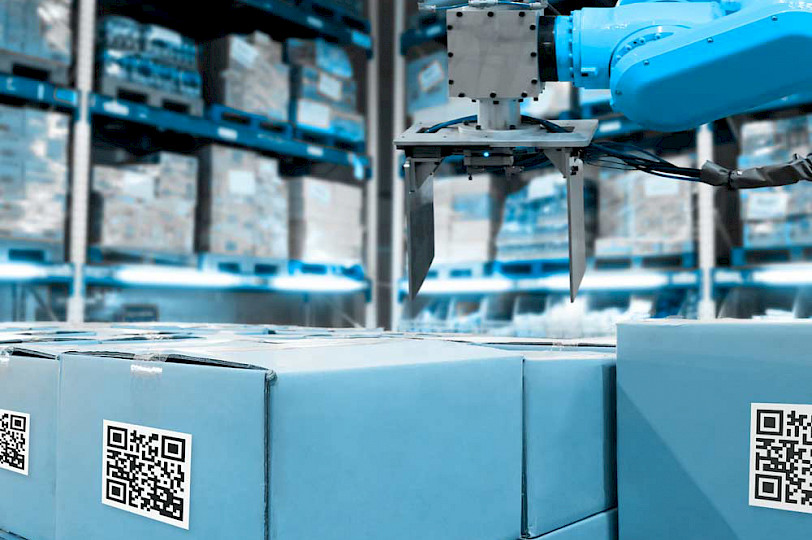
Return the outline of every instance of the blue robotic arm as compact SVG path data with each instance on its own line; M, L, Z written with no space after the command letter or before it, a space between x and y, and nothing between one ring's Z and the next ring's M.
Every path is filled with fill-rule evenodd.
M612 107L645 128L661 131L677 131L691 129L708 122L742 112L792 94L812 89L812 3L783 0L743 0L739 2L646 2L622 4L612 8L586 8L566 17L543 17L539 26L540 69L543 80L572 82L576 87L611 90Z
M478 115L429 126L416 124L394 141L405 152L409 230L409 294L416 295L433 259L433 174L446 157L459 156L469 171L511 174L552 163L568 181L570 289L574 300L586 268L585 223L582 194L584 165L613 161L655 175L738 189L785 185L812 179L812 156L799 157L786 164L747 170L730 170L709 162L700 169L680 167L651 153L610 142L593 142L597 120L555 122L521 117L520 102L539 95L546 81L564 81L585 89L610 89L613 108L647 129L666 132L688 130L812 88L812 0L623 1L614 8L586 8L565 16L544 16L547 0L421 0L422 6L447 12L450 96L471 98L479 104Z

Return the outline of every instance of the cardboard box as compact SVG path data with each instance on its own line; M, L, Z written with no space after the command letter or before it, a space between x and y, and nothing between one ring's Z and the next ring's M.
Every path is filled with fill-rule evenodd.
M201 150L201 183L198 246L202 251L226 255L239 255L283 259L288 258L288 184L280 175L277 161L250 151L216 145L212 145Z
M57 520L58 538L168 539L201 536L212 538L377 538L383 532L391 539L468 540L475 538L513 540L521 534L522 361L519 355L459 344L390 339L334 339L285 341L277 345L252 342L241 346L180 348L178 355L164 355L161 362L134 361L131 354L65 355L62 360L57 494L60 504ZM103 492L103 456L115 457L125 435L141 433L163 438L164 462L185 475L171 491L174 507L163 506L166 516L122 510L126 487L116 482L114 468ZM142 475L152 477L154 469L145 465Z
M526 492L525 509L526 521L523 534L528 537L540 536L615 507L617 503L616 488L615 355L581 351L574 349L559 351L523 351L525 358L525 458Z
M204 96L209 103L216 103L242 111L263 116L281 122L286 122L289 117L289 105L291 98L291 86L290 67L282 63L282 44L274 41L264 33L256 32L247 36L236 35L226 36L207 45L203 58Z
M785 540L807 539L812 528L812 503L808 500L810 471L802 462L810 458L810 441L798 435L812 433L809 411L812 400L812 368L807 345L812 337L812 324L806 321L777 322L720 320L716 321L654 321L620 324L618 334L618 469L620 527L624 540L698 540L732 538L747 540L778 538ZM802 496L795 491L805 481L806 504L791 503ZM808 416L790 416L793 409Z
M290 252L292 258L311 262L356 264L362 260L363 250L363 229L362 220L363 192L359 186L311 177L303 177L289 180L290 196Z

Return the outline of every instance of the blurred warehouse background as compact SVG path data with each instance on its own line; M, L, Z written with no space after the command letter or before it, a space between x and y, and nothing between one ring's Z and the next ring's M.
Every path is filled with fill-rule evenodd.
M590 170L587 203L590 265L582 294L575 303L568 302L566 184L551 168L510 178L466 175L454 161L445 164L436 187L437 259L418 299L406 300L402 160L391 138L415 121L434 123L475 113L471 101L447 98L446 22L418 12L413 0L219 0L208 3L202 18L199 3L109 0L0 0L0 321L179 321L295 324L318 326L381 326L400 330L486 333L510 336L582 337L612 335L617 321L653 317L810 318L812 307L812 184L744 194L707 189L624 170ZM612 112L605 92L573 92L567 84L550 83L539 101L526 103L525 114L547 118L600 118L599 137L632 143L688 167L712 158L726 167L774 164L811 151L812 96L798 95L693 132L670 134L648 132ZM585 4L555 3L561 13Z

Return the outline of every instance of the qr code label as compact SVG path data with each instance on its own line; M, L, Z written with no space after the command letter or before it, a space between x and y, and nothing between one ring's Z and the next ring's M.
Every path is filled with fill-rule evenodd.
M751 417L750 505L753 506L812 514L812 405L760 404L752 404Z
M28 476L29 472L30 440L30 418L28 414L0 409L0 468L9 471L23 475Z
M103 424L103 467L102 500L103 504L184 529L189 529L191 455L192 435L105 420Z

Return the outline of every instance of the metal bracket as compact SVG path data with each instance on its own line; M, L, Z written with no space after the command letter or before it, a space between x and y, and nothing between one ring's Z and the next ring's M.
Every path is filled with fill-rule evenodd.
M433 261L435 252L434 239L435 235L433 178L436 171L442 162L434 159L424 159L411 157L406 160L405 171L407 186L407 225L409 232L407 241L408 259L409 292L411 299L414 299L427 275Z
M575 149L549 149L544 152L558 170L563 174L567 181L568 216L569 226L569 250L570 298L574 303L586 270L586 235L584 197L584 168L582 160L578 158Z

